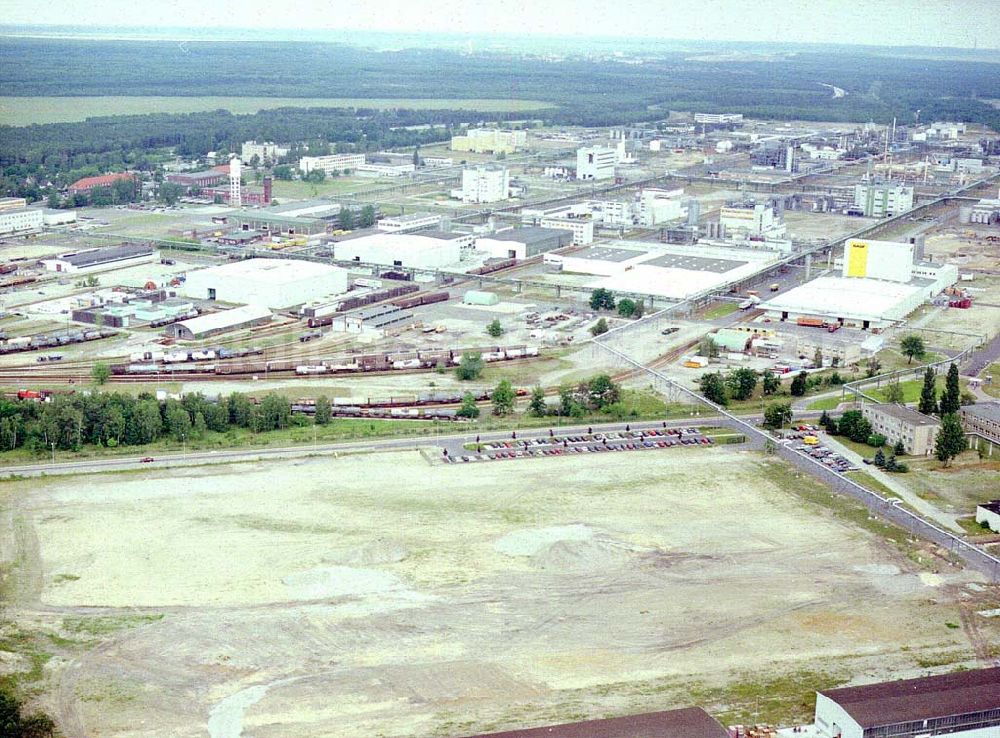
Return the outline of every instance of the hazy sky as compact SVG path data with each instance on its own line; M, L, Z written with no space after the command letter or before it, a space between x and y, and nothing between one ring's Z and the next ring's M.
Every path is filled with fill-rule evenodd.
M1000 10L996 0L399 0L48 0L0 0L0 23L155 26L350 29L481 34L486 33L524 33L569 36L634 36L692 40L856 43L878 45L907 45L1000 48Z

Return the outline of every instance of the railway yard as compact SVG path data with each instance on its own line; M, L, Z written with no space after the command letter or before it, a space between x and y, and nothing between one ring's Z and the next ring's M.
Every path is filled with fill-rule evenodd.
M306 179L277 183L280 203L239 209L192 194L174 206L80 207L74 222L0 240L0 536L0 579L13 617L0 623L0 674L20 675L67 737L328 737L458 735L698 703L730 722L802 724L812 717L803 695L822 687L987 665L1000 656L1000 619L975 614L1000 609L1000 536L934 531L895 485L935 506L933 457L907 459L912 473L889 475L824 444L820 412L839 416L885 389L880 372L903 371L904 384L922 376L924 362L959 363L963 391L988 401L1000 324L1000 224L964 224L972 202L997 196L998 176L930 175L923 150L888 155L887 130L833 123L754 121L714 128L673 118L653 134L573 127L531 129L524 150L498 156L427 145L419 155L456 161L388 181L348 173L308 192ZM855 205L854 188L887 168L915 191L912 209L882 219ZM465 166L506 167L514 196L487 205L451 196ZM630 149L605 181L573 179L577 147L628 140ZM970 451L958 457L953 475L981 492L997 474L995 463ZM748 135L787 142L803 163L762 166ZM810 160L802 142L856 140L858 157ZM762 427L773 404L785 402L799 432ZM874 281L886 308L869 309L852 285ZM342 228L350 209L379 214L372 227ZM968 518L970 497L949 492L945 514ZM724 397L706 400L704 376L717 371ZM797 685L761 715L759 695ZM921 336L925 353L904 357L904 338ZM110 431L84 438L98 413ZM898 526L880 504L914 516ZM750 374L754 385L739 397L738 379ZM132 425L154 424L142 444ZM435 223L409 232L407 218ZM19 427L8 417L30 404Z

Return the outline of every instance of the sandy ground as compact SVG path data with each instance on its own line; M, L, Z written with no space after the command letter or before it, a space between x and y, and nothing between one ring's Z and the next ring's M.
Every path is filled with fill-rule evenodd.
M9 560L19 545L28 579L19 618L163 615L107 634L101 644L54 670L48 700L69 736L210 736L217 738L289 736L464 735L481 729L672 706L664 684L725 678L726 673L822 667L913 668L911 650L967 647L963 632L942 627L953 614L953 582L920 575L879 542L789 494L773 477L774 463L746 452L702 448L645 456L639 465L629 456L528 461L498 468L433 465L417 452L126 475L9 483L0 493L20 532L1 553Z

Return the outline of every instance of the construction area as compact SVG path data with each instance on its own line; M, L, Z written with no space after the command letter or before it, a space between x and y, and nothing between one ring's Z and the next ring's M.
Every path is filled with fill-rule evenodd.
M488 465L440 465L418 451L89 477L86 488L68 479L7 483L2 491L4 562L14 572L12 609L23 637L47 642L46 703L67 735L200 736L326 736L334 724L340 736L460 734L688 704L696 699L719 715L740 717L752 709L739 696L748 686L798 676L836 686L853 673L899 677L919 673L926 663L972 664L977 651L958 623L961 609L984 595L977 576L953 566L946 556L904 539L895 545L854 522L819 485L776 460L748 452L708 448L644 455L640 466L626 455L538 460L518 466L516 485ZM799 705L785 715L800 720L811 710Z

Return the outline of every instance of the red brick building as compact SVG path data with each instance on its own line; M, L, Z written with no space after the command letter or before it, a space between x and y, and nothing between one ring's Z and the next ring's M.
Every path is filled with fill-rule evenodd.
M136 174L129 172L124 172L83 178L72 184L68 189L70 194L82 193L86 193L96 188L107 188L112 186L115 182L125 179L136 179Z

